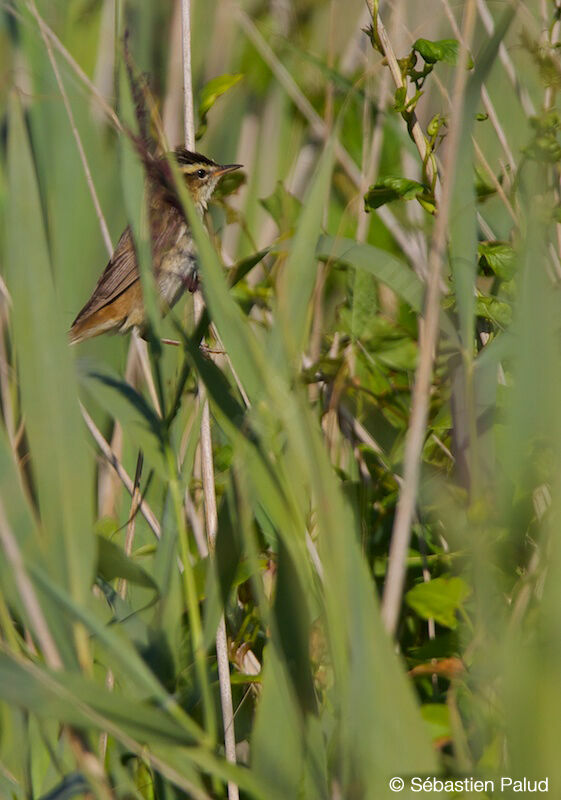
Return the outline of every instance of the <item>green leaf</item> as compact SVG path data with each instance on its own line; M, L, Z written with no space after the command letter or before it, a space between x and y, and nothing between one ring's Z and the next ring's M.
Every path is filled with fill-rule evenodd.
M397 87L394 98L394 109L398 112L406 111L407 90L405 86Z
M489 367L496 367L502 360L511 358L515 354L519 344L515 335L510 330L496 335L480 352L475 362L476 371L481 371Z
M377 359L394 369L401 370L414 370L416 366L418 352L416 343L409 339L404 338L388 345L382 349L376 350L374 354Z
M445 39L434 41L422 38L418 38L414 43L412 49L419 53L426 63L431 64L441 61L453 65L457 63L459 48L459 42L455 39Z
M427 134L432 137L436 136L442 128L447 126L447 118L440 113L435 114L428 124L427 127Z
M157 586L152 577L141 567L133 562L118 545L102 536L97 535L98 553L98 570L100 574L106 581L110 581L117 577L124 578L131 583L157 591Z
M200 95L199 110L201 117L205 116L215 103L217 99L238 83L243 77L242 73L224 74L211 79L203 88Z
M66 776L50 791L46 794L41 796L38 800L69 800L74 797L87 795L90 790L90 786L83 776L79 773L73 773Z
M364 198L365 206L366 211L374 210L385 204L399 199L410 200L425 194L429 195L429 188L417 181L398 177L386 177L377 183L369 189Z
M418 314L422 313L423 308L424 286L418 276L406 263L387 251L368 244L359 244L352 239L333 237L324 235L319 238L316 250L316 256L323 259L340 261L358 269L364 270L375 276L378 280L388 286ZM447 315L441 312L440 321L441 329L452 342L457 342L457 336L454 326Z
M260 200L261 204L274 220L281 232L293 229L300 216L302 207L302 203L286 189L282 181L278 181L273 193L267 197Z
M538 162L551 164L556 163L561 160L561 145L558 141L555 135L549 133L544 135L536 136L527 147L523 148L523 153L529 158Z
M380 281L388 286L416 312L421 314L423 302L424 286L416 274L406 263L387 251L367 244L358 244L354 239L340 238L324 235L319 238L316 249L316 256L323 259L343 262L358 269L364 270L372 274Z
M489 182L487 175L481 167L477 166L475 168L475 189L477 201L482 202L492 195L496 194L497 190L495 186ZM500 183L503 177L499 177L499 181Z
M476 314L498 325L502 328L508 327L512 321L512 309L509 304L494 297L482 296L478 296L476 300Z
M450 718L450 710L447 705L440 703L429 703L421 706L421 715L429 727L432 740L440 739L444 737L450 737L452 734Z
M511 279L515 273L515 252L512 246L505 242L500 242L481 242L478 246L478 253L481 263L487 266L501 279L507 281Z
M209 111L220 97L239 82L244 76L240 73L234 74L223 74L212 79L202 88L199 100L199 112L200 120L199 127L196 134L197 139L201 138L206 130L207 124L207 115Z
M270 248L267 247L247 257L242 259L231 267L228 276L229 285L233 287L239 282L270 252Z
M212 196L212 205L220 205L226 209L228 213L232 208L224 202L227 197L237 192L240 187L246 183L247 179L246 175L243 171L240 170L227 174L222 177L218 185L215 189Z
M378 296L376 283L372 276L363 271L357 270L354 276L352 302L352 311L350 329L354 339L361 339L367 331L369 324L376 313L378 306Z
M407 592L405 598L408 605L423 619L433 619L440 624L452 629L456 628L457 624L456 613L462 606L470 592L470 588L462 578L456 577L439 577L424 583L420 583Z

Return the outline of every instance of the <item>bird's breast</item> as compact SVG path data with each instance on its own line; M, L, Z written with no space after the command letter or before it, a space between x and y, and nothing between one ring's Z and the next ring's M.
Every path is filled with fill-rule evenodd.
M163 258L157 272L158 287L165 303L170 307L176 303L185 290L193 291L197 286L198 264L196 247L186 225L182 223L175 240Z

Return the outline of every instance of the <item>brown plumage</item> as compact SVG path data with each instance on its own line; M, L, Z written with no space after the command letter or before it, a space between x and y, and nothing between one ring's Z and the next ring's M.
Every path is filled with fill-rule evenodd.
M197 253L195 245L175 192L171 170L165 158L143 157L148 177L149 218L152 249L152 265L161 301L161 307L163 314L175 304L185 290L195 291L198 285ZM146 322L138 267L131 230L129 225L123 233L108 264L97 283L92 295L76 317L69 333L70 343L76 343L108 331L128 332L132 327L142 328ZM239 168L240 165L219 165L204 156L181 148L175 151L175 157L198 211L202 215L215 188L222 175Z

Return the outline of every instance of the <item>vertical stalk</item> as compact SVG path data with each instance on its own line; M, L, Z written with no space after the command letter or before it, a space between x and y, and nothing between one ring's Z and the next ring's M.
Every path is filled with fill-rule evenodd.
M216 724L209 678L206 665L206 656L203 639L202 625L199 610L195 578L189 549L186 523L174 456L171 446L166 441L166 460L168 472L168 479L177 526L180 555L183 565L182 579L189 621L197 677L200 684L202 698L205 729L212 743L216 742Z
M382 615L385 627L392 636L395 632L400 613L408 550L420 476L421 455L423 446L429 405L429 397L433 366L438 340L442 265L445 254L447 231L461 131L463 106L467 77L466 63L475 21L475 9L474 0L468 0L464 18L465 39L462 44L455 77L451 120L443 176L442 194L429 255L429 270L427 292L419 345L419 358L412 398L411 416L405 444L404 469L404 481L401 489L392 531L388 570L383 594Z
M217 531L217 511L209 407L204 385L199 383L199 399L202 406L201 431L201 454L203 487L207 533L210 556L214 557ZM226 758L231 763L236 763L235 736L226 627L224 614L222 614L216 631L216 647ZM182 0L183 65L184 69L184 121L185 143L188 149L193 150L195 145L194 121L191 66L190 17L191 5L190 0ZM196 293L194 297L195 320L199 320L204 308L204 302L200 294ZM236 784L228 781L228 800L239 800L239 792ZM189 568L186 563L184 578Z
M194 150L195 142L193 98L192 87L191 56L191 4L190 0L182 0L182 40L183 70L184 84L183 88L184 100L184 130L185 146L190 150Z

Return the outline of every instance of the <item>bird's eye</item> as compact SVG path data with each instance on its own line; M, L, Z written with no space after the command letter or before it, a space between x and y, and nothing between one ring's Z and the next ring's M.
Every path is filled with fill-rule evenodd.
M206 170L201 168L202 169L198 169L196 172L197 177L201 179L205 177L206 175Z

